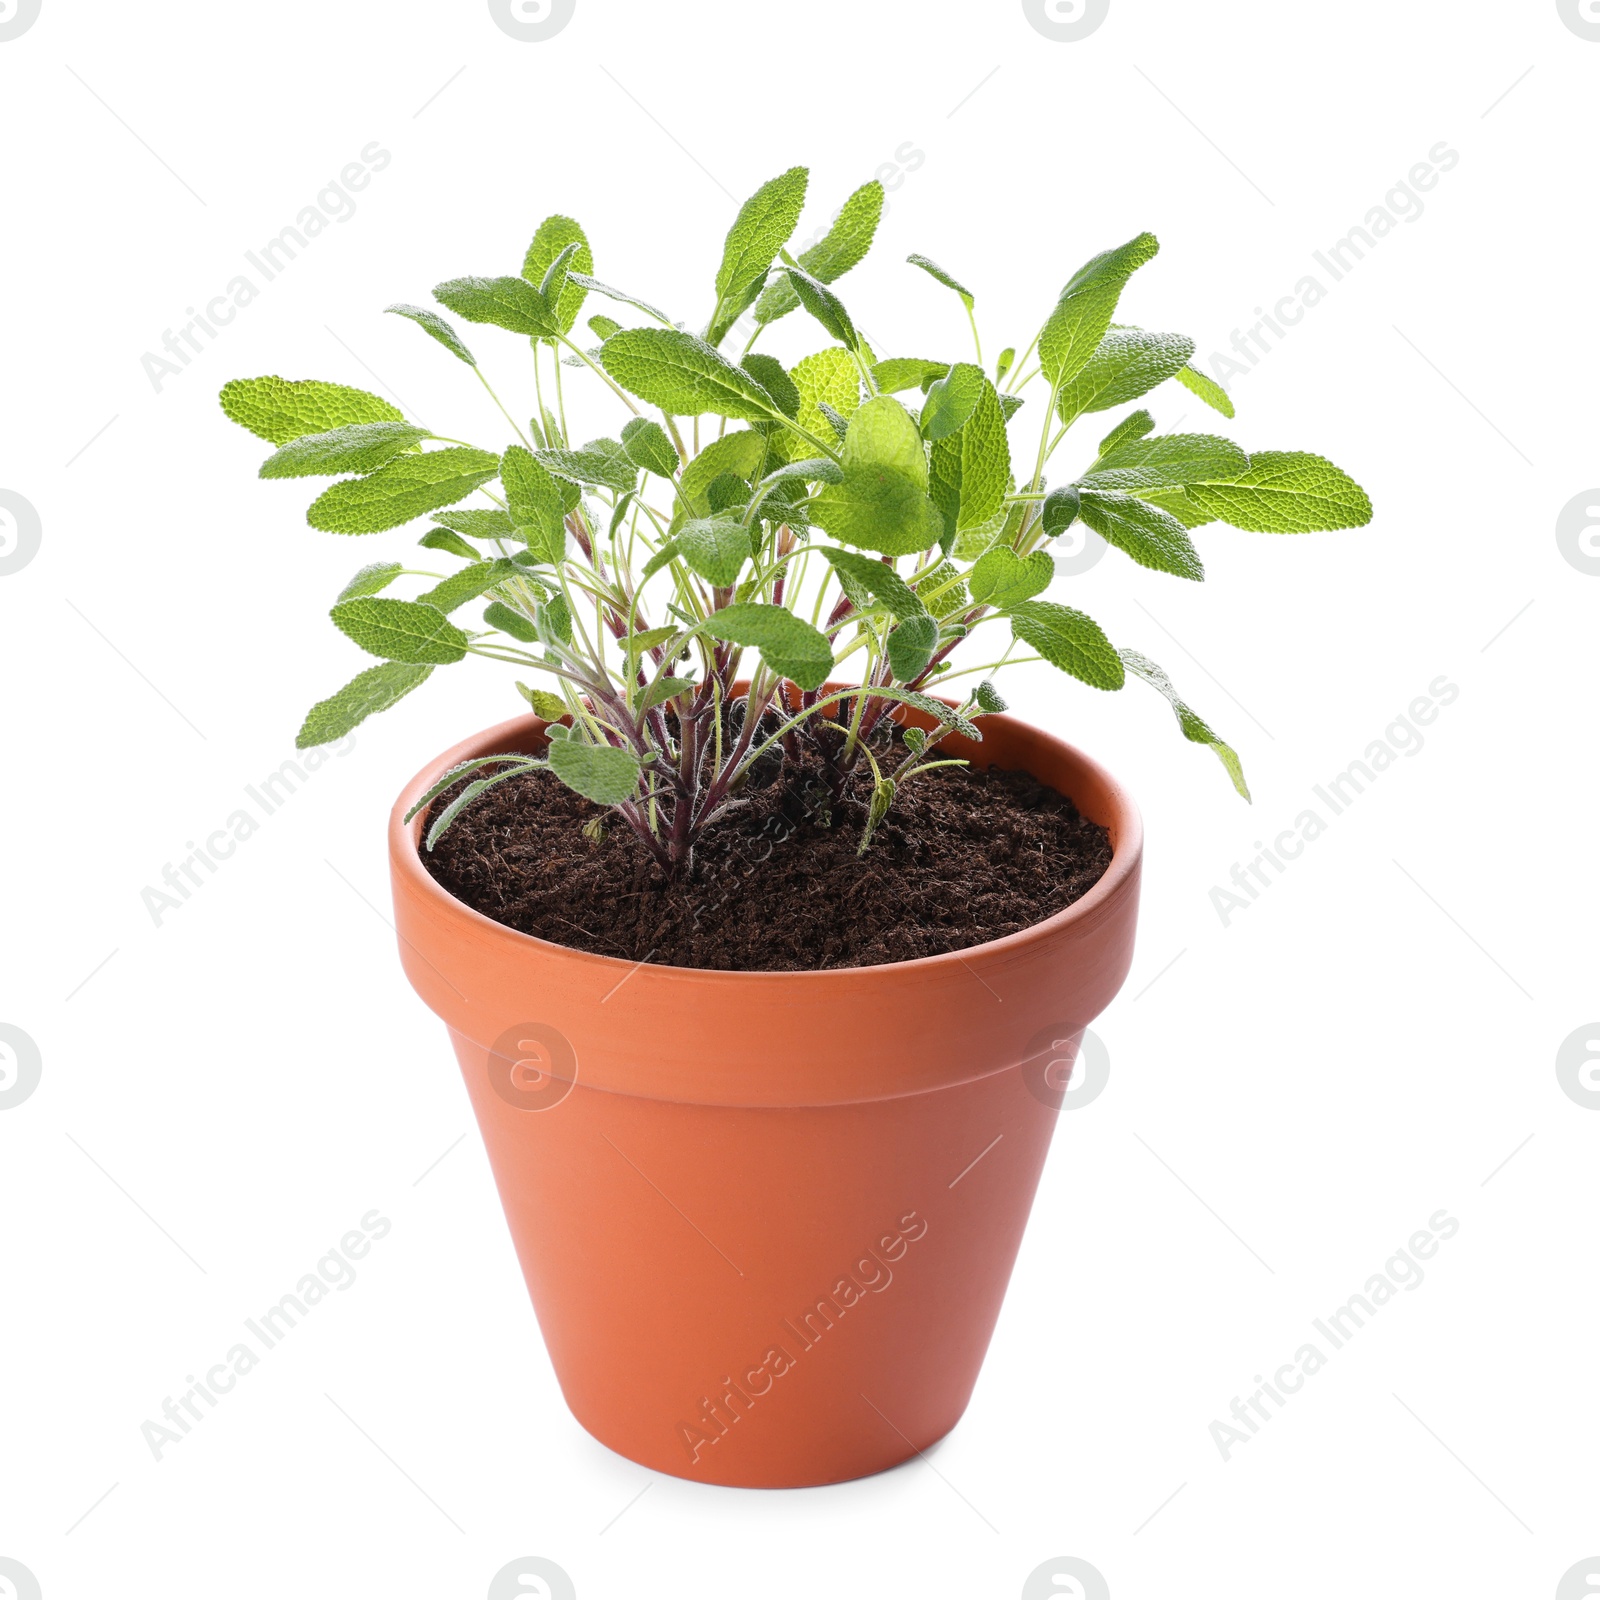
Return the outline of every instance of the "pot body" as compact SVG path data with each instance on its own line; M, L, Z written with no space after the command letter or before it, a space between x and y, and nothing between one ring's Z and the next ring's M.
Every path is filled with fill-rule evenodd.
M525 717L484 732L437 759L406 788L390 821L391 860L401 957L414 988L448 1026L547 1348L572 1413L601 1443L654 1470L724 1486L793 1487L860 1477L900 1463L945 1435L964 1412L992 1334L1082 1032L1120 987L1132 959L1142 835L1134 804L1102 768L1066 744L1005 716L989 716L982 745L951 737L946 752L1031 772L1112 832L1113 864L1088 896L1031 929L986 944L913 962L815 972L724 973L626 962L551 945L488 920L448 895L424 870L405 810L451 764L477 755L542 748L544 723Z

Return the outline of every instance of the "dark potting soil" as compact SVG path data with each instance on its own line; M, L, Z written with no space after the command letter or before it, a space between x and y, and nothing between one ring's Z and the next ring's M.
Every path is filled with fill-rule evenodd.
M702 837L690 874L670 882L626 823L539 771L505 781L464 810L422 861L442 887L480 913L522 932L583 951L658 964L721 970L808 970L898 962L969 947L1029 927L1080 899L1100 879L1113 858L1108 831L1081 816L1071 801L1022 772L947 768L904 785L864 856L857 853L870 795L870 774L856 773L838 805L813 773L773 775ZM604 817L600 838L583 830ZM450 801L453 789L437 800L430 817Z

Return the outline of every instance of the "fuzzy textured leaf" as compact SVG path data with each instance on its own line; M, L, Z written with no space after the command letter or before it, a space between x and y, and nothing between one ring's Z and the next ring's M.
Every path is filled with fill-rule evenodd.
M536 287L541 285L548 270L566 248L577 247L568 261L560 291L555 297L553 319L556 328L563 335L569 333L576 322L586 296L587 285L577 277L592 273L594 264L589 244L581 226L572 218L557 214L546 218L539 226L525 254L521 277Z
M836 571L857 609L865 611L877 608L887 611L899 621L927 614L927 609L921 599L894 570L877 559L855 552L819 545L818 551Z
M1210 747L1222 763L1238 793L1248 802L1251 798L1238 755L1228 744L1217 736L1209 727L1178 695L1164 670L1151 660L1131 650L1124 650L1119 653L1127 669L1139 678L1155 687L1171 704L1184 737L1192 742Z
M823 488L810 507L813 520L840 541L893 556L929 549L943 534L943 518L927 494L928 466L923 441L906 409L891 396L876 396L861 405L850 422L843 449L843 482Z
M360 568L339 593L337 597L338 602L378 593L405 570L402 563L392 561L367 564Z
M713 637L759 650L768 668L806 690L821 688L833 664L832 648L824 634L785 607L753 602L732 604L712 613L706 627Z
M250 379L233 380L224 385L218 398L227 417L274 445L282 445L307 434L327 432L351 424L403 420L403 413L390 403L363 390L318 380L287 380L271 375Z
M1108 330L1123 289L1133 272L1157 255L1159 243L1148 231L1119 247L1091 258L1068 282L1039 336L1040 367L1053 389L1062 387L1090 361Z
M280 447L260 468L259 477L271 479L372 472L430 435L427 430L402 420L351 424L329 431L301 436Z
M990 550L980 557L968 574L971 599L976 603L1004 609L1041 593L1053 579L1055 570L1054 559L1044 551L1034 551L1023 558L1007 547L1001 546Z
M296 749L308 749L342 738L371 715L386 710L425 681L433 669L431 665L386 661L362 672L333 695L310 708L296 737Z
M768 272L780 249L794 233L804 203L809 171L798 165L766 182L744 203L725 240L722 259L714 282L718 301L705 337L711 345L719 344L731 326L761 292Z
M1069 424L1084 413L1103 411L1138 398L1179 372L1193 353L1195 343L1184 335L1155 333L1133 328L1110 329L1090 360L1060 391L1056 407L1062 424Z
M1212 378L1192 366L1187 366L1176 374L1178 381L1208 405L1230 419L1235 417L1235 407L1227 392Z
M1083 521L1110 544L1120 549L1142 566L1199 582L1204 578L1204 566L1182 522L1161 508L1122 492L1083 488L1081 514Z
M595 745L577 738L551 739L546 754L546 760L552 773L569 788L597 804L610 806L638 797L641 768L639 760L631 751L608 745Z
M462 659L466 653L468 637L432 605L379 597L365 597L339 603L329 612L337 627L362 648L386 660L416 664L448 664Z
M943 516L947 531L966 531L984 524L1000 510L1011 475L1009 443L996 391L992 383L974 365L965 368L976 375L982 388L975 408L959 432L932 445L932 482L930 491Z
M1125 680L1124 664L1099 626L1088 616L1072 608L1049 601L1029 600L1013 606L1009 613L1014 636L1052 664L1093 687L1108 690L1120 690Z
M830 285L862 260L869 251L884 205L884 191L881 183L874 179L856 190L846 201L824 238L798 255L799 265L817 281ZM800 302L787 278L780 276L768 284L756 305L754 315L757 322L765 325L791 312Z
M706 342L690 334L674 329L624 329L601 346L599 362L616 382L631 393L673 415L692 416L706 412L746 420L765 420L781 413L773 399L747 371L732 364Z
M498 475L500 459L489 452L462 447L423 454L399 456L367 477L341 480L327 488L308 508L307 519L312 527L343 534L361 534L387 530L441 507L451 505Z
M629 458L636 467L668 479L675 479L679 464L677 453L665 431L659 424L648 418L634 417L622 429L622 442Z
M520 277L489 277L469 276L439 283L432 292L438 301L468 321L498 326L514 332L532 336L548 337L555 334L557 323L536 287Z
M1347 474L1323 457L1305 452L1258 452L1251 454L1247 471L1225 482L1192 480L1186 484L1187 496L1205 513L1242 530L1278 533L1301 533L1363 526L1371 520L1372 506L1367 494Z
M397 303L386 307L386 313L399 315L413 321L460 360L471 366L477 366L475 358L451 325L436 313L428 309L405 303Z

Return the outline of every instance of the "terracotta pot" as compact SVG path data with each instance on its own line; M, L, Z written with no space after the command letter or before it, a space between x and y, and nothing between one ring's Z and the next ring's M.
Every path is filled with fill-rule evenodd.
M601 1443L652 1470L722 1486L793 1487L852 1479L894 1466L942 1438L964 1413L995 1325L1082 1031L1118 991L1132 961L1142 829L1133 801L1101 767L1073 747L1006 716L989 716L982 745L951 738L951 753L1033 773L1111 831L1115 857L1105 877L1078 903L1025 931L962 951L903 963L806 973L733 973L634 963L571 950L495 924L445 893L419 863L417 822L400 820L421 792L456 761L504 750L539 751L545 724L528 716L482 732L431 762L398 799L389 833L401 960L419 996L449 1027L545 1342L572 1414Z

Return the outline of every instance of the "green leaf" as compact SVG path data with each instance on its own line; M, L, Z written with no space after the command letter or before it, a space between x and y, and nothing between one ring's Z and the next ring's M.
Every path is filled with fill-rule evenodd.
M425 838L425 848L431 852L439 839L462 811L487 791L501 783L523 775L540 764L522 757L508 756L472 763L463 763L461 770L471 767L480 768L497 760L507 761L511 764L492 775L474 780L458 793L431 823Z
M1109 328L1122 291L1132 273L1155 256L1160 246L1152 234L1144 232L1126 244L1092 258L1068 282L1039 336L1040 367L1053 388L1061 388L1089 362Z
M653 420L635 416L622 429L622 441L629 458L636 467L670 480L676 478L679 463L676 451L663 428Z
M232 420L277 446L308 434L330 431L350 424L403 420L403 413L388 402L363 390L317 380L285 380L276 376L234 380L224 385L219 396L224 413Z
M818 401L818 408L827 424L831 427L838 439L842 441L848 432L849 421L846 417L837 411L825 401Z
M492 278L469 276L439 283L432 292L439 302L471 322L495 325L524 335L546 337L555 333L556 321L536 288L521 277L504 276Z
M457 533L446 527L434 526L417 541L421 547L442 550L473 562L479 558L479 552Z
M549 449L533 452L534 458L553 475L572 482L610 489L616 493L622 493L634 487L639 470L626 455L614 456L588 448L580 450Z
M846 420L854 414L861 401L860 376L853 357L843 348L832 347L814 353L798 362L790 374L801 400L795 422L814 436L827 437L831 430L821 409L825 403ZM786 430L775 430L772 445L774 454L784 459L794 460L813 454L816 449L810 442Z
M735 603L712 613L705 627L715 638L758 649L768 668L807 691L822 687L833 665L832 646L820 631L784 607L762 603Z
M984 714L996 714L1004 712L1007 708L1007 703L1001 696L991 681L983 680L972 693L978 711Z
M1121 492L1084 488L1081 495L1081 519L1110 544L1122 550L1142 566L1195 581L1204 581L1204 567L1181 521L1162 508Z
M1099 626L1088 616L1072 608L1049 601L1029 600L1013 606L1009 612L1014 636L1052 664L1092 686L1106 690L1120 689L1126 679L1122 661Z
M908 683L915 679L926 669L938 644L939 628L935 619L924 611L908 617L892 630L887 640L887 655L894 678L899 682Z
M694 680L668 676L655 679L649 684L640 699L638 706L640 712L646 712L667 701L697 687Z
M745 563L751 556L750 532L733 519L714 517L687 520L678 531L675 540L682 559L697 573L717 588L732 587Z
M697 515L704 516L710 512L708 493L710 486L717 478L730 473L747 482L752 482L759 473L767 452L767 440L759 433L752 430L739 430L712 441L684 468L680 484L681 494Z
M1216 381L1192 366L1187 366L1176 374L1178 381L1214 409L1231 420L1235 415L1235 407L1227 393Z
M536 715L547 722L557 723L568 714L568 707L560 696L549 691L530 687L517 680L516 686Z
M569 788L597 804L616 805L638 797L641 768L639 760L631 751L608 745L597 745L575 737L550 740L545 758L552 773Z
M902 405L891 396L876 396L861 405L850 422L843 448L843 482L822 488L809 510L816 523L842 542L896 556L924 550L937 543L943 532L943 518L927 494L928 468L925 448L916 425Z
M1155 425L1154 418L1148 410L1141 409L1126 416L1100 441L1098 465L1124 445L1140 439L1151 433Z
M361 567L336 597L338 602L378 593L405 570L402 563L392 561L372 563Z
M1042 506L1041 522L1046 537L1053 538L1067 531L1077 519L1081 509L1081 499L1077 488L1063 487L1048 494Z
M538 630L529 618L501 601L494 601L485 608L483 620L489 627L506 633L524 643L536 643L539 637Z
M1205 513L1244 531L1299 533L1363 526L1372 519L1372 505L1366 493L1338 467L1318 455L1302 452L1258 452L1251 455L1247 471L1225 482L1193 480L1186 485L1189 498Z
M731 508L740 508L748 504L752 496L751 486L743 479L731 472L724 472L711 482L706 491L706 500L711 513L715 515Z
M906 258L909 263L919 267L946 287L954 291L961 299L968 312L972 311L975 301L975 296L952 276L930 259L920 254L912 254Z
M386 314L396 314L410 319L459 359L469 365L476 367L476 360L450 324L431 310L406 303L397 303L386 307Z
M499 458L488 452L467 448L450 448L433 453L399 456L369 476L338 481L323 492L308 509L307 520L311 526L335 533L356 534L384 531L459 500L499 474Z
M808 177L807 168L796 166L768 181L744 203L725 240L722 260L715 279L717 302L706 335L709 344L716 345L761 292L768 271L780 249L794 233L804 203Z
M569 271L567 283L605 296L617 302L633 306L670 329L675 325L667 315L651 305L599 281L583 271ZM607 339L619 331L620 325L607 318L595 318L590 320L590 325L601 339ZM608 323L610 331L606 332L595 326L596 322Z
M1014 364L1016 352L1014 347L1008 347L1001 351L997 359L994 380L997 385L1002 382Z
M554 324L562 335L570 333L582 308L588 286L578 280L578 276L592 273L594 264L590 247L582 228L574 219L557 214L546 218L539 226L525 254L521 277L536 287L541 286L550 269L566 249L576 246L560 276L560 288L552 294L542 294L545 304L555 306Z
M707 412L747 420L765 420L780 414L776 403L747 371L730 363L706 342L676 329L623 329L600 348L600 363L612 378L631 393L673 415L691 416Z
M1162 693L1172 706L1184 737L1192 742L1208 746L1217 754L1237 791L1248 803L1251 799L1238 755L1228 744L1215 735L1205 722L1179 698L1166 673L1154 662L1131 650L1123 650L1119 653L1127 669Z
M611 318L601 315L596 315L589 318L587 324L596 337L603 341L622 329L622 324ZM593 282L585 277L584 282ZM574 275L569 274L569 282Z
M332 696L315 704L308 712L295 740L296 749L307 749L342 738L371 715L387 709L422 683L431 674L432 666L387 661L362 672Z
M1011 549L1001 546L987 551L975 564L967 576L973 602L1004 609L1042 592L1054 578L1054 560L1045 551L1034 551L1022 558Z
M972 415L983 396L986 380L981 370L973 364L964 363L951 366L947 375L938 379L930 386L920 419L920 431L928 441L938 441L958 432Z
M853 352L859 350L861 342L852 320L841 300L825 285L786 258L783 271L800 302L828 333Z
M631 664L634 658L641 656L644 652L665 644L678 636L680 629L670 626L664 626L629 635L619 642Z
M449 576L416 598L420 602L447 614L469 601L477 598L495 585L519 574L520 570L510 559L499 558L476 563Z
M1003 421L1008 423L1015 414L1026 403L1024 397L1015 394L1001 393L998 397Z
M1249 458L1233 441L1212 435L1180 434L1145 437L1118 437L1122 430L1116 430L1102 442L1101 453L1084 482L1087 487L1125 487L1120 483L1100 481L1118 472L1154 473L1160 483L1186 485L1192 482L1221 483L1235 481L1249 469Z
M1109 330L1091 359L1060 390L1056 408L1061 422L1067 426L1084 413L1106 410L1138 398L1176 374L1194 352L1193 340L1181 335L1153 333L1127 328Z
M819 282L830 285L867 255L882 213L884 198L883 185L874 179L856 190L846 201L824 238L798 255L799 265ZM786 277L781 276L769 283L755 306L755 320L763 326L793 311L800 300Z
M545 465L523 446L513 445L501 457L500 475L507 502L508 521L513 525L505 533L519 537L544 564L556 565L565 555L565 504L559 488Z
M939 725L950 728L963 736L976 742L982 742L983 736L978 726L955 709L925 694L900 686L873 686L851 691L852 698L863 694L908 705L930 717Z
M430 435L426 429L401 421L383 421L348 425L329 431L301 436L280 447L260 468L259 477L270 479L371 472Z
M995 388L977 367L963 363L966 371L975 375L981 389L975 409L957 434L937 441L932 447L932 496L943 515L946 530L966 531L986 522L997 513L1003 503L1011 475L1009 443Z
M970 605L970 597L965 582L960 580L956 566L950 560L943 560L916 581L915 592L919 599L934 615L944 620L966 611Z
M662 545L647 560L640 573L640 583L646 581L656 573L680 558L682 553L676 539L672 538ZM668 633L676 631L669 628Z
M434 521L444 527L469 537L484 539L511 539L514 534L514 527L506 512L498 509L457 509L434 512Z
M423 603L378 597L363 597L336 604L330 614L336 625L361 648L386 660L418 664L445 664L461 660L467 652L468 637L434 607Z
M895 781L887 776L881 776L875 782L869 806L868 817L857 850L858 856L865 854L876 829L891 809L897 792Z
M871 368L874 381L881 393L895 393L916 387L925 389L938 379L948 374L951 369L951 363L911 358L892 358L878 363Z
M825 457L784 463L760 481L763 488L791 479L829 483L843 482L843 472L839 465Z
M782 414L792 420L797 417L800 405L800 393L792 378L777 359L760 352L752 352L744 356L741 365L766 391L774 400Z
M837 572L852 601L860 611L885 610L900 621L928 614L927 608L919 597L891 567L872 557L828 546L818 546L817 550Z

